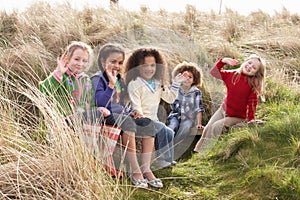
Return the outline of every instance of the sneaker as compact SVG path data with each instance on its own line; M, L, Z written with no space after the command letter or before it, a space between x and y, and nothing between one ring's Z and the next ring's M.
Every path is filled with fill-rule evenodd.
M174 166L178 163L176 161L172 161L171 164L173 166Z
M164 160L158 160L157 163L160 168L166 168L172 165L173 164Z
M157 178L156 178L152 180L151 180L146 177L145 178L145 179L150 186L157 188L162 188L163 186L163 184L161 180Z
M131 177L131 181L136 188L147 188L148 187L147 180L143 179L144 180L136 180L132 175Z

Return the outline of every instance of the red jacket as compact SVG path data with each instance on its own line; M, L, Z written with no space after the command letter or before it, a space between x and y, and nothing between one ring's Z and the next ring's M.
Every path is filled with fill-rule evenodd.
M225 70L221 69L227 64L221 61L221 58L210 71L211 75L219 79L223 80L225 84L227 89L227 94L222 105L228 117L237 117L245 119L248 118L248 121L253 120L256 112L256 108L258 103L258 96L256 92L252 88L248 82L248 76L241 74L239 79L233 83L233 75L237 72L230 70Z

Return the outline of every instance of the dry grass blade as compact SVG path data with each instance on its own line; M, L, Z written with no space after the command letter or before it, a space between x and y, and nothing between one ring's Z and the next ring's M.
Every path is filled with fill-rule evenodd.
M119 184L114 182L111 178L106 175L101 165L94 165L94 159L86 150L78 136L79 133L68 127L50 102L39 92L37 88L30 83L23 80L22 84L16 84L7 80L7 76L0 76L0 82L6 84L6 87L2 87L3 92L7 88L11 88L3 93L6 94L13 92L24 95L28 99L30 99L30 103L38 108L40 115L36 116L32 113L20 106L19 99L9 99L2 96L0 100L1 120L0 126L3 127L0 137L1 146L0 151L1 158L0 173L0 186L1 196L5 198L32 199L121 199L123 195L121 194ZM20 120L19 115L28 118L36 118L36 121L41 123L41 126L33 126L24 120ZM34 136L39 136L46 133L45 139L37 141ZM75 130L80 130L80 128L75 128Z

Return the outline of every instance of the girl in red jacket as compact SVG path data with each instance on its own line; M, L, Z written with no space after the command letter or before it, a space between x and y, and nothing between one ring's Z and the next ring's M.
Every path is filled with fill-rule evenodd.
M201 138L196 145L194 149L195 152L202 152L203 150L213 146L214 142L222 132L224 127L228 128L234 125L248 120L248 124L254 122L254 118L258 101L258 95L262 92L265 73L265 63L258 55L252 55L244 61L238 69L234 70L226 70L222 68L226 65L235 66L239 63L237 60L230 58L223 58L219 60L211 70L210 73L214 77L223 81L227 89L227 94L221 106L214 114L206 125Z

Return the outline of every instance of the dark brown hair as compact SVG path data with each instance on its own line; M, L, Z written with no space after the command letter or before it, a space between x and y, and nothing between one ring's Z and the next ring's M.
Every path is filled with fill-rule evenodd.
M122 54L125 59L125 52L122 46L118 44L116 44L108 43L101 47L100 52L99 50L98 58L97 63L98 61L98 66L103 73L105 71L102 65L102 60L106 60L110 55L110 54L114 53L118 53Z
M187 71L193 74L194 78L192 86L194 85L198 87L201 87L202 85L202 74L200 70L195 63L190 63L185 61L177 65L174 69L172 73L172 75L173 79L177 74L182 73L186 71Z
M155 58L156 66L156 73L154 74L154 78L160 81L164 84L166 71L167 69L167 64L162 54L159 50L152 48L141 48L134 50L128 57L125 64L126 84L128 84L131 80L135 80L139 75L138 68L140 65L144 64L145 57L149 57L153 56Z

